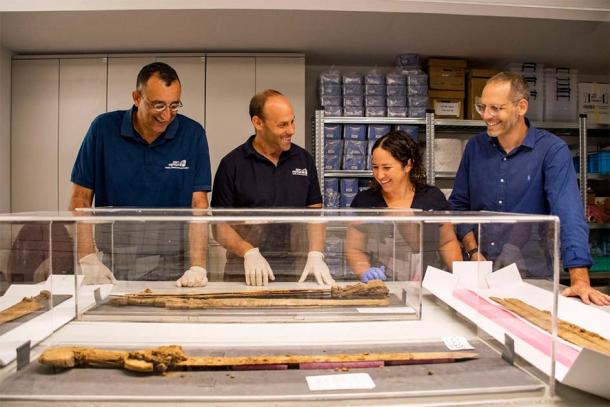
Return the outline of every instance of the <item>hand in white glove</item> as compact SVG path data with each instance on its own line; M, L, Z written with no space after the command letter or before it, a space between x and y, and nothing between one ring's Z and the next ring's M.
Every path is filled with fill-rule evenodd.
M191 266L176 282L176 287L202 287L207 285L208 281L207 276L207 272L205 268L198 266Z
M268 280L274 280L275 278L270 266L264 257L260 253L259 248L252 248L245 253L244 258L244 264L246 284L249 285L255 285L259 286L268 284Z
M524 272L526 269L526 267L520 248L512 244L508 243L503 246L502 250L499 255L496 259L494 265L496 269L502 268L510 264L515 263L520 272Z
M83 285L107 284L114 284L116 281L110 269L104 265L98 257L97 253L92 253L85 256L79 260L82 273L84 276Z
M335 283L335 281L332 277L329 269L327 265L324 260L324 254L318 251L310 251L308 254L307 261L301 276L298 282L300 283L306 280L310 273L313 274L316 280L319 285L330 285Z

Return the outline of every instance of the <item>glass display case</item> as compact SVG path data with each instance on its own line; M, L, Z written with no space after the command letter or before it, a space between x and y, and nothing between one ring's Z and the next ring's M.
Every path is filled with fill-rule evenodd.
M578 361L578 348L555 339L559 275L558 219L552 216L395 210L318 210L312 209L206 210L116 209L108 208L67 212L0 215L0 269L4 276L1 301L14 291L50 286L51 298L47 310L50 322L30 344L33 356L14 374L0 371L2 399L61 399L130 400L153 399L222 401L360 399L439 397L475 397L512 393L517 397L544 397L548 385L502 359L490 342L549 376L548 384L553 390L555 377L563 378ZM314 388L310 376L366 374L374 387ZM546 328L537 328L507 306L513 296L548 313ZM473 232L478 242L477 261L464 261L455 233ZM0 330L0 343L7 355L29 338L25 330L18 339ZM533 278L551 280L551 290L542 295L527 283ZM205 267L206 275L196 274L192 288L181 278L193 266ZM17 325L32 330L36 317L16 319ZM243 256L254 248L259 249L255 268ZM119 367L139 374L88 368L95 367ZM180 371L179 376L158 376L171 369ZM518 331L527 324L531 336L523 337ZM180 393L169 394L164 380ZM52 352L69 346L67 355ZM80 364L86 369L64 370ZM174 344L183 348L157 348ZM216 385L201 387L202 380ZM100 381L114 386L96 386Z

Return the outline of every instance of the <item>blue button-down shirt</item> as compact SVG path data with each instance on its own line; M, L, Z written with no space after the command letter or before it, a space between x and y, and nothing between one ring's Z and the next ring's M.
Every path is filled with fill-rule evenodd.
M592 262L588 246L588 229L584 216L571 154L567 145L563 140L547 131L535 128L526 120L528 131L523 143L508 154L502 148L497 139L483 132L468 140L456 177L453 191L449 199L452 209L463 211L489 211L534 214L548 214L557 215L560 219L560 233L562 261L565 268L590 267ZM498 253L499 245L495 243L495 250L491 247L481 247L482 252L491 258ZM458 227L458 235L461 239L469 228ZM495 239L489 237L488 245L494 245ZM502 239L506 242L510 237L505 235Z

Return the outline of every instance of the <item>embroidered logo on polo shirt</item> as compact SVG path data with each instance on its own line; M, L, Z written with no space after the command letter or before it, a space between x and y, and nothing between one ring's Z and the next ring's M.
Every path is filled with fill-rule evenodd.
M306 168L302 169L297 168L292 170L292 175L305 176L309 175L308 174L308 172Z
M187 165L187 161L185 160L174 160L167 164L168 165L164 168L167 169L176 169L181 170L190 169Z

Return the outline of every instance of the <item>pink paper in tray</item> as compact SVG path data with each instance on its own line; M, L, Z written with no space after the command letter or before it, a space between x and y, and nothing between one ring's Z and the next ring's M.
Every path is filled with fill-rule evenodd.
M453 290L453 296L470 306L484 316L502 327L508 332L524 341L546 355L550 357L551 353L551 335L536 328L527 323L517 316L510 312L480 296L476 292L466 289ZM580 351L558 340L556 348L556 358L558 362L567 367L570 368L578 356Z
M349 362L310 362L300 363L299 366L300 369L325 369L348 368L375 368L384 367L384 361L353 361Z

